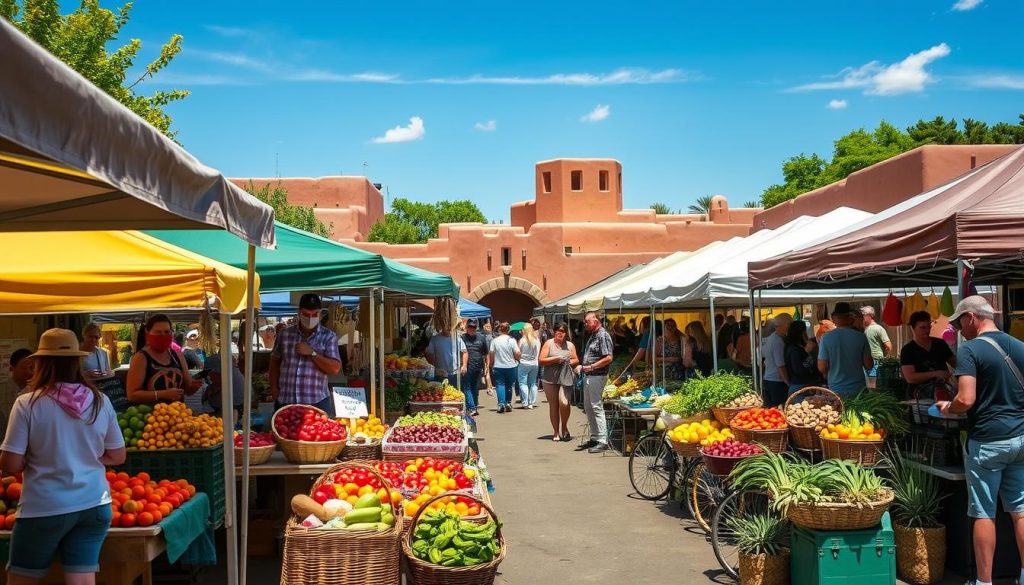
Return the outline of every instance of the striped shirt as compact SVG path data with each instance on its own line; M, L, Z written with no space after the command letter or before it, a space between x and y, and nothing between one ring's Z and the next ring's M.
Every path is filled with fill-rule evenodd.
M318 326L308 337L304 337L297 324L284 329L278 334L272 354L273 359L281 359L279 383L280 394L278 400L281 404L316 404L329 396L328 375L319 369L311 356L304 356L296 353L296 348L300 342L306 342L320 356L340 361L337 338L334 332L324 326Z

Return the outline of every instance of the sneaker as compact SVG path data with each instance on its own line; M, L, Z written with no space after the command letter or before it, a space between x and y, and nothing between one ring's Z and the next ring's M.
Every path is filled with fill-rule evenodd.
M503 404L499 404L497 410L498 413L500 414L505 412L505 408Z
M588 453L600 453L608 450L609 448L608 443L596 443L594 446L588 449Z
M582 451L596 446L600 443L592 439L591 439L577 447L576 451Z

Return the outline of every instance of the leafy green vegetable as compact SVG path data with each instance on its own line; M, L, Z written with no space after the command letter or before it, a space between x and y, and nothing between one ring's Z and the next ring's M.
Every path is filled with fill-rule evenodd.
M849 398L843 400L844 410L859 413L866 413L876 428L885 429L888 434L898 436L906 433L910 429L905 414L905 407L901 405L895 396L885 391L869 389L865 389Z
M784 550L789 530L789 523L785 520L770 514L752 514L728 518L727 523L734 533L736 547L742 553L748 555L758 555L765 554L771 556L778 555Z
M697 376L685 382L680 389L664 407L666 412L684 417L708 410L713 407L726 404L736 398L751 391L751 380L746 377L730 373L721 372L708 377Z
M894 521L900 525L912 528L927 528L941 526L937 519L940 508L940 503L948 494L940 494L938 480L935 476L922 470L922 468L909 461L896 449L891 449L885 460L889 466L891 477L886 479L886 484L895 492L892 507Z

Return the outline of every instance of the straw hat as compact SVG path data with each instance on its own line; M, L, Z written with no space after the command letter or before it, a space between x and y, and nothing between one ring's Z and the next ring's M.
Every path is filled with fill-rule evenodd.
M72 331L65 329L55 328L48 330L42 334L39 341L38 350L34 353L32 357L83 357L90 354L79 350L79 342L76 335Z

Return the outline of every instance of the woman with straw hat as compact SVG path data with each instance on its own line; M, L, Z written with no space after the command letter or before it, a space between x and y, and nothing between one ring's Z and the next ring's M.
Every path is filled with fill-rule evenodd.
M99 553L112 519L111 498L105 468L125 462L125 446L113 408L108 398L97 390L84 374L81 358L89 354L80 350L77 337L71 330L50 329L41 336L37 351L33 356L35 371L27 391L16 400L0 452L0 466L6 474L25 474L17 518L11 538L8 583L14 585L35 583L45 577L55 556L59 551L67 584L92 585L99 567Z

